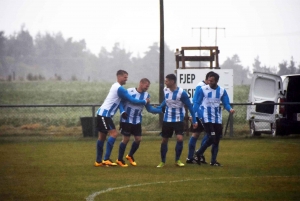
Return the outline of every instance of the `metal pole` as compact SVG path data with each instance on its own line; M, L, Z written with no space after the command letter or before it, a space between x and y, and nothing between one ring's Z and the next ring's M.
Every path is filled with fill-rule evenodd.
M230 121L229 119L230 123L230 134L229 132L230 137L233 137L233 114L232 113L228 114L230 115Z
M95 106L92 106L92 118L93 116L92 121L92 133L93 131L92 136L97 137L96 133L96 129L95 120L96 119L95 116Z
M164 15L163 0L160 0L160 49L159 66L159 103L161 103L164 99L164 94L163 90L164 86ZM160 114L159 117L159 121L160 127L162 126L163 114Z

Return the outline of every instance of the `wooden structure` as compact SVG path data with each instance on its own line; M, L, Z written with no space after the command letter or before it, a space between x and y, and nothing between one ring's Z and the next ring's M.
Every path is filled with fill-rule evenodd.
M197 46L193 47L181 47L181 48L180 52L179 49L176 49L175 55L176 63L176 69L180 68L184 69L188 68L192 69L192 68L196 69L203 68L216 69L220 69L219 64L219 59L218 55L220 52L218 48L218 46ZM199 50L197 51L205 50L209 51L210 54L207 56L185 56L185 51L189 50L187 51L194 50ZM186 63L187 61L190 62L197 62L195 61L202 62L209 62L209 67L201 67L203 66L195 67L186 67ZM181 68L180 65L180 61L181 63Z
M181 49L182 50L176 49L175 55L176 65L176 69L180 69L178 68L185 69L220 69L219 64L219 59L218 55L220 52L218 48L218 46L196 46L192 47L181 47ZM200 54L202 50L206 51L210 51L208 56L197 56L185 56L185 51L200 51ZM186 136L189 136L189 120L188 109L185 105L186 114L185 112L184 129L186 133ZM201 66L197 67L188 67L186 66L186 62L199 62L201 65L201 62L209 62L209 67L205 66L205 67ZM180 68L180 64L181 62L181 66Z

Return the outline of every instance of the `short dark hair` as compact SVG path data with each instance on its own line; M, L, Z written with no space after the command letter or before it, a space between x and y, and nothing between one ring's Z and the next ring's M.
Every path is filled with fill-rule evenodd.
M168 74L166 77L167 79L175 81L174 82L175 84L177 79L175 74Z
M143 83L148 82L150 85L150 83L149 79L145 78L142 78L140 81L140 83Z
M116 74L118 77L118 75L122 75L127 74L128 76L128 73L124 70L118 70Z
M214 77L216 82L218 82L219 78L219 75L216 73L214 72L210 74L209 77Z
M211 71L207 73L205 79L207 80L210 76L210 74L214 73L214 71Z

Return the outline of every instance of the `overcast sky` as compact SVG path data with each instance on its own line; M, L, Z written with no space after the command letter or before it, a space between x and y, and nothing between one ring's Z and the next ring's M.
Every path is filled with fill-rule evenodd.
M186 46L200 46L200 27L218 27L216 42L215 29L201 29L201 46L213 46L217 43L220 50L220 63L222 64L227 57L231 57L235 54L239 54L242 65L252 67L255 57L259 56L262 65L271 66L276 66L284 60L290 61L292 55L298 67L300 63L300 0L164 0L165 43L173 50ZM73 37L76 41L85 39L88 49L97 55L103 46L110 52L116 42L120 42L121 47L132 52L135 57L138 53L142 55L155 42L159 42L160 25L159 20L159 0L0 0L0 31L5 31L5 37L21 30L22 23L34 38L38 32L43 34L47 32L52 33L61 32L65 38Z

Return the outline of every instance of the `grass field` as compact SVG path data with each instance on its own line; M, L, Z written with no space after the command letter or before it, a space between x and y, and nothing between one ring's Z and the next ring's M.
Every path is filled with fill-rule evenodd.
M93 167L95 156L96 139L76 137L30 137L0 137L0 200L6 200L92 200L120 200L124 201L135 200L300 200L300 137L294 136L272 138L268 136L257 138L226 138L221 141L218 159L224 166L220 167L212 167L208 165L189 165L182 168L174 166L174 156L175 138L170 139L166 166L160 169L155 167L160 161L160 136L145 136L139 149L135 155L138 166L125 168L117 167ZM111 158L116 160L120 137L117 138ZM181 158L184 162L187 155L187 149L188 137L185 137L184 148ZM206 158L210 158L210 148L205 154ZM130 150L128 145L126 151Z
M38 81L33 82L0 82L0 104L11 105L17 104L26 105L65 104L94 104L100 106L109 90L111 83L91 82L84 82L78 81L70 82ZM61 107L57 108L53 107L42 107L18 108L0 107L0 135L29 134L49 134L56 133L70 135L70 130L80 135L82 129L76 129L81 126L80 117L88 116L92 115L91 107L77 107L73 108L69 107ZM235 107L236 111L235 117L236 134L241 135L249 130L246 120L246 106ZM159 130L158 115L154 115L144 111L143 114L143 130L150 131ZM234 86L234 97L235 103L245 103L247 100L249 86ZM152 83L148 91L151 95L151 103L159 103L158 94L159 85L156 83ZM128 83L123 87L127 88L137 86L137 83ZM115 123L118 123L119 117L119 113L114 117ZM226 122L228 114L224 111L224 122Z
M158 127L158 117L151 114L145 114L143 121L143 127L144 137L141 145L135 156L138 166L125 168L117 167L93 167L95 157L96 139L82 137L79 117L83 115L87 116L91 114L90 110L85 108L76 109L68 108L1 108L0 121L0 200L90 200L120 200L124 201L139 200L263 200L300 200L300 136L274 137L263 135L258 138L247 138L248 127L245 123L245 106L235 107L237 111L234 117L234 138L226 136L220 143L219 161L225 167L212 167L208 165L188 165L182 168L174 166L174 156L175 138L170 139L166 166L160 169L155 167L160 161L160 138L156 133L149 135L144 132ZM92 82L0 82L0 104L102 104L111 84ZM247 103L249 86L234 86L234 103ZM158 84L153 83L149 90L152 97L152 103L158 103ZM184 148L180 159L184 162L187 155L189 137L185 136ZM121 137L119 136L115 144L111 157L114 161L117 157ZM210 148L205 155L209 161L210 155ZM136 86L136 84L126 84L126 88ZM224 123L228 115L224 113ZM125 150L129 151L129 144Z

